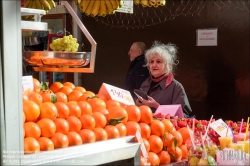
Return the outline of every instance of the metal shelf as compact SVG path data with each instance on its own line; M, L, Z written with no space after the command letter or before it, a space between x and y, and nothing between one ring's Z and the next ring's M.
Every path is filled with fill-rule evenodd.
M36 154L24 155L22 161L22 165L99 165L103 164L127 159L134 158L134 165L140 165L140 143L135 142L135 137L133 136L120 137L122 138L113 139L92 143L84 144L82 145L69 147L61 149L57 149L52 151L38 153Z

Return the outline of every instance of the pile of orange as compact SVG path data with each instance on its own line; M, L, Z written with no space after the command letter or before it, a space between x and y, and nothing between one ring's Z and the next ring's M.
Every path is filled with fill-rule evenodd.
M24 139L24 153L35 153L41 151L51 150L59 148L65 148L69 146L78 145L122 137L130 135L135 135L138 130L141 133L142 139L148 154L148 160L146 161L152 165L166 164L172 161L178 161L187 157L187 148L183 141L183 138L187 139L185 131L176 131L170 120L159 120L153 119L153 115L151 109L147 106L125 105L117 101L110 99L110 97L102 94L96 94L70 82L61 83L59 82L55 82L50 86L50 90L56 95L57 99L55 103L50 102L43 99L38 90L27 95L24 95L23 100ZM110 120L122 117L121 123L113 124Z

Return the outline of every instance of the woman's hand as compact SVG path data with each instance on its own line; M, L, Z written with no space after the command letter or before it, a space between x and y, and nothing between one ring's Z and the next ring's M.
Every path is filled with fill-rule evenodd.
M161 105L152 98L153 97L148 96L148 100L142 98L138 98L136 101L136 105L138 106L145 105L150 106L148 107L158 108L159 105Z

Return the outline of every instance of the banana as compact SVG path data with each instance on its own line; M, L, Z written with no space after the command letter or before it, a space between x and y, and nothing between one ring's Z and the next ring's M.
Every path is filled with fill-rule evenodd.
M43 5L45 11L46 10L47 11L51 9L51 7L49 3L45 0L39 0L42 5Z
M166 0L160 0L160 6L165 6L166 4Z
M75 4L80 7L81 0L75 0Z
M90 16L91 15L93 17L95 17L98 13L100 8L101 0L95 0L95 2L92 8Z
M85 13L88 17L91 13L95 0L90 0L90 2L85 12Z
M101 16L105 17L107 13L107 9L106 4L104 0L101 0L100 7L98 15Z
M117 5L116 0L110 0L111 3L114 10L118 9L118 3Z
M141 0L140 3L143 7L145 7L149 6L149 4L148 0Z
M149 0L149 2L150 6L154 6L155 8L156 4L156 0Z
M108 10L108 14L113 14L114 12L113 6L112 5L110 1L109 0L105 0L106 5Z
M53 1L55 0L47 0L47 1L49 4L51 8L55 8L56 6L55 2Z
M82 13L84 13L86 10L90 2L90 0L81 0L80 5L81 6L79 6Z
M28 8L30 3L32 3L32 0L25 0L24 7L27 8Z
M139 5L140 4L140 0L134 0L134 3L135 5Z
M35 0L33 0L31 8L36 9L37 9L36 3Z
M43 7L39 0L35 0L36 8L38 9L42 9L43 11ZM33 1L33 3L34 3L34 2Z

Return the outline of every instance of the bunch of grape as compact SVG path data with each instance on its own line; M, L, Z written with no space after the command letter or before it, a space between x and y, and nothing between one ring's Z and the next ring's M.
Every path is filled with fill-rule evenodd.
M50 48L54 51L59 51L76 52L78 50L79 44L77 43L77 39L72 36L73 35L67 35L69 36L65 36L62 38L58 38L52 41L52 43L50 43Z

